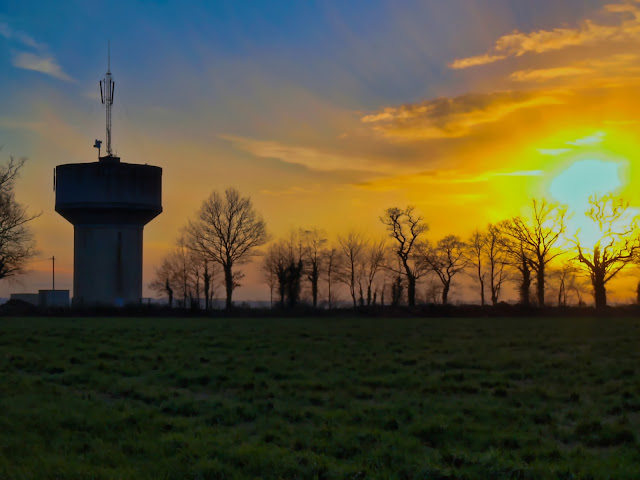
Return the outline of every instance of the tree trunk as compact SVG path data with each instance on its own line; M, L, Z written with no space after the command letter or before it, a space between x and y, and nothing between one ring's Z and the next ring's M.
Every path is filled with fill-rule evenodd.
M543 261L539 258L539 265L537 271L537 290L538 304L541 308L545 306L545 266Z
M313 264L311 278L312 295L313 307L315 308L317 307L318 285L319 274L318 273L318 268L317 264Z
M450 287L450 281L448 281L443 283L442 298L442 304L447 306L448 302L448 295Z
M232 307L232 299L233 287L234 287L233 283L232 264L224 264L223 267L225 279L226 297L226 308L228 309Z
M604 281L604 272L593 272L592 283L594 291L594 297L596 309L600 309L606 307L606 289Z
M357 305L356 295L355 284L355 279L354 268L352 264L351 271L351 275L350 292L352 297L353 303L353 304L354 309Z
M525 268L521 270L522 279L519 290L520 298L520 303L525 306L530 306L529 296L531 280L530 275L531 275L529 270Z
M407 272L407 284L408 303L409 307L414 307L415 305L415 301L416 281L415 276L412 275Z
M168 296L169 308L172 308L173 300L173 290L170 286L168 278L165 283L165 288L167 292Z
M564 277L562 277L560 282L558 296L558 306L566 306L563 301L563 295L565 287L564 284Z
M481 302L481 306L484 306L485 304L485 295L484 282L484 278L480 277L482 278L479 278L480 284L480 290Z
M205 299L205 310L209 311L210 305L209 299L210 289L211 277L208 270L208 266L206 262L205 263L203 276L203 280L204 286L203 284Z

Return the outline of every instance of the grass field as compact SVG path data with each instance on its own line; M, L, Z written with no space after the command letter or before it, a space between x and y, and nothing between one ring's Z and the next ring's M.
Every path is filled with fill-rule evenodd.
M436 319L350 318L309 319L0 319L0 479L194 479L223 478L396 479L489 478L640 479L640 321L629 319L570 318Z

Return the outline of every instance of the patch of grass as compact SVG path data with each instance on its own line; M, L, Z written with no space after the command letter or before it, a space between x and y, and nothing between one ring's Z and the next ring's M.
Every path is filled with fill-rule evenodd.
M286 479L414 479L517 479L564 478L581 479L640 478L640 450L636 433L640 429L639 324L632 319L461 318L342 318L310 319L110 319L0 319L0 478L117 479Z

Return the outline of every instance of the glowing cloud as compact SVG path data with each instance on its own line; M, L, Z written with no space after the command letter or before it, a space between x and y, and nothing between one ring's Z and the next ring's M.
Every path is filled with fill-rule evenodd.
M516 71L510 75L510 79L521 82L528 81L540 82L562 77L581 75L589 74L594 72L594 69L575 67L556 67L558 68L538 69Z
M616 24L600 24L588 19L573 28L556 28L549 30L539 30L527 33L516 30L497 39L492 49L484 54L464 58L456 59L449 64L450 68L457 69L466 68L490 63L510 57L523 55L527 53L541 53L576 46L589 45L605 41L627 41L640 38L640 9L634 4L624 3L604 6L606 12L618 14L632 14L632 18L620 21Z
M382 111L362 117L361 122L368 124L373 124L376 131L387 137L393 137L406 140L417 139L454 138L467 135L476 127L500 120L512 113L522 109L565 103L560 95L551 93L519 92L508 91L485 94L469 94L452 98L448 97L395 107L386 107Z

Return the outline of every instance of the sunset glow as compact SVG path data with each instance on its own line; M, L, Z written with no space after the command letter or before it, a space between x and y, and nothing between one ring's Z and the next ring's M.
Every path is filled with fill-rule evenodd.
M123 160L162 166L164 212L145 230L144 275L145 286L185 225L211 191L234 187L251 196L274 238L299 227L325 229L331 238L355 227L375 237L385 235L379 217L386 207L413 204L429 224L431 240L453 233L466 238L475 228L525 213L532 197L566 204L571 214L567 235L594 238L584 214L591 195L615 193L640 208L640 117L640 55L640 2L620 0L605 2L586 0L523 2L486 0L441 2L283 2L215 2L187 13L179 2L162 2L140 9L123 1L112 7L120 12L113 25L94 24L103 7L55 6L59 21L51 22L40 2L16 2L0 11L0 143L2 156L29 157L16 191L19 200L43 214L33 225L41 256L24 279L25 289L46 288L51 280L47 258L56 255L59 288L70 288L73 263L71 226L53 212L52 167L62 163L94 161L93 140L105 135L97 81L105 71L107 38L112 40L112 69L117 84L114 108L114 147ZM249 266L237 299L264 298L268 295L257 267ZM635 280L622 278L610 295L629 296L635 287ZM16 289L5 283L1 297Z

